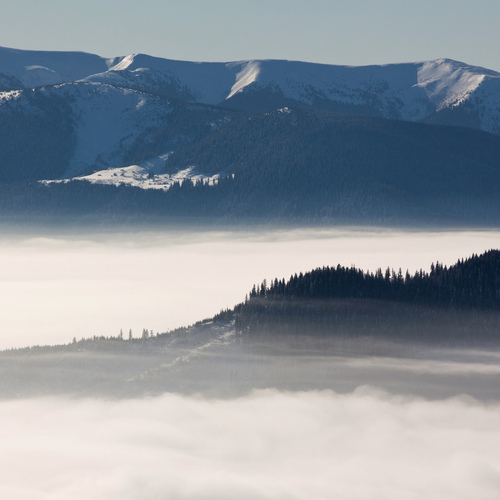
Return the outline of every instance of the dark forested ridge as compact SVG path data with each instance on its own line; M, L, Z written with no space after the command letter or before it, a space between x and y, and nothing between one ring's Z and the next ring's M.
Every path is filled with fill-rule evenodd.
M291 276L288 281L275 279L269 286L265 283L253 288L249 296L250 300L260 298L273 302L300 299L368 298L400 301L448 307L490 309L500 309L500 250L491 250L479 256L475 255L465 260L461 260L449 268L439 263L432 264L430 272L419 271L412 275L407 271L403 274L401 268L397 271L388 268L384 271L380 268L374 273L352 267L348 268L340 266L319 268L307 273Z
M168 147L176 149L166 162L165 171L172 174L191 166L208 175L221 174L223 178L214 186L189 181L175 185L166 192L139 189L124 185L107 186L78 181L46 186L20 181L36 177L37 158L61 172L63 156L69 154L72 137L64 139L67 149L52 157L48 141L37 157L36 143L28 144L20 158L15 160L17 152L3 145L0 173L9 183L0 184L0 212L4 215L70 215L76 217L174 217L228 219L268 221L387 224L497 225L500 220L500 137L476 130L343 115L317 110L287 109L258 114L234 113L229 117L210 109L186 110L181 106L171 113L170 123L156 125L135 141L125 155L130 163L156 155ZM9 158L29 167L29 174L10 168ZM211 129L209 124L211 117L220 121Z
M467 129L434 126L300 109L287 109L232 120L191 147L178 150L168 160L167 167L173 171L191 164L210 174L221 172L234 175L234 181L224 196L225 203L233 213L315 218L381 221L396 220L416 221L455 220L493 221L498 219L500 212L496 194L500 188L500 139L496 136Z
M57 178L63 175L71 159L76 142L74 116L68 103L63 99L53 95L46 96L37 91L26 94L25 106L31 105L29 113L20 113L17 103L3 102L0 117L0 183L22 182L38 180L44 178Z
M250 334L275 333L363 334L377 333L398 337L451 339L468 338L500 338L500 250L491 250L479 256L475 255L448 268L438 263L432 265L430 272L419 271L412 275L407 272L379 269L374 273L339 266L319 268L307 273L291 276L288 281L275 279L269 286L266 282L253 288L246 301L235 308L236 330Z
M332 340L362 340L366 337L384 340L438 342L450 347L462 343L471 344L488 342L497 347L500 340L500 250L490 250L481 255L474 255L449 267L435 262L428 273L420 270L412 274L400 270L378 269L374 273L351 267L322 267L309 272L292 275L288 280L277 279L254 286L243 302L191 326L155 335L144 328L141 337L123 336L96 336L57 346L37 346L0 352L4 359L9 356L67 353L72 354L98 352L103 353L126 354L132 360L140 351L162 360L167 345L180 344L190 353L199 339L205 347L212 345L214 340L224 343L227 335L234 336L251 346L255 343L272 347L272 340L299 340L293 345L302 346L302 340L318 338L322 342Z

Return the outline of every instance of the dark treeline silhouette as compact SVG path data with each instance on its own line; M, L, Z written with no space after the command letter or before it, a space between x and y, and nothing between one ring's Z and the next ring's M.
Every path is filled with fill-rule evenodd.
M288 281L276 279L268 285L265 281L260 285L254 286L245 302L235 308L236 327L239 332L260 333L349 333L369 334L376 329L384 329L389 337L393 334L408 336L448 338L478 336L491 338L500 327L500 250L491 250L483 254L459 261L449 268L438 263L432 265L430 272L419 271L411 275L407 272L379 269L374 273L340 266L319 268L307 273L291 276Z

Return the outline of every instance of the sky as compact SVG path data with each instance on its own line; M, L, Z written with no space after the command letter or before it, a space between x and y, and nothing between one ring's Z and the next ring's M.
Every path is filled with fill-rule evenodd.
M248 59L284 59L333 64L362 65L420 61L445 57L500 71L500 31L498 27L500 4L499 0L424 0L251 0L132 0L16 0L0 0L0 46L22 49L41 50L84 51L107 57L121 56L133 53L145 53L164 58L198 61L228 61Z

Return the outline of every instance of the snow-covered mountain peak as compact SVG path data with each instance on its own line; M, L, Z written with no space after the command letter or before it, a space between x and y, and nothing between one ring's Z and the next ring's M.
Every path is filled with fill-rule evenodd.
M418 86L425 88L426 94L435 105L437 110L458 105L469 97L473 92L477 90L486 77L492 77L499 78L500 74L477 67L469 66L460 62L448 59L439 59L422 63L418 71Z
M99 56L82 52L29 51L0 47L0 74L8 76L13 84L17 82L17 88L31 88L73 81L84 78L91 74L107 71L108 67L105 59Z

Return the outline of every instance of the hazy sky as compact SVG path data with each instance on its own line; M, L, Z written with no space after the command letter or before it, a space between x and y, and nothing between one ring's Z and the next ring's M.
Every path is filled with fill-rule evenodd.
M140 52L168 58L203 61L224 61L257 58L291 59L325 63L359 65L424 60L447 57L500 71L500 31L498 27L500 16L500 2L496 0L378 0L261 0L115 0L0 0L0 45L24 49L57 50L76 50L96 53L108 57Z

